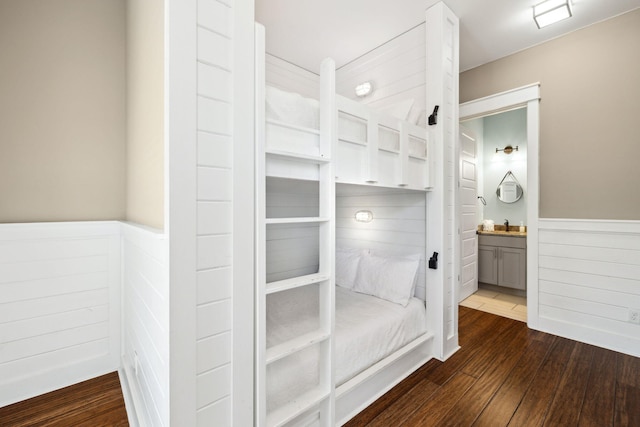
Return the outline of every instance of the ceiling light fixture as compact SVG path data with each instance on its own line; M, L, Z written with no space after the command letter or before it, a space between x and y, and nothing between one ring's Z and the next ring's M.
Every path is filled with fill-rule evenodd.
M371 82L367 81L357 85L355 88L355 94L359 97L363 97L369 95L372 91L373 88Z
M572 7L571 0L547 0L533 7L533 13L535 22L539 29L568 18L572 16Z

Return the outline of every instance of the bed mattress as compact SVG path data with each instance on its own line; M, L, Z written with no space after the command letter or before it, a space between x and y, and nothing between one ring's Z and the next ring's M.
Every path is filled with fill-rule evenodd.
M426 332L426 315L424 302L416 298L412 298L406 307L372 296L358 293L336 286L335 365L335 374L336 386L340 385ZM267 301L267 348L281 343L318 328L318 292L316 287L308 286L283 293L270 295ZM308 390L318 383L318 371L319 349L317 345L271 364L267 368L267 410L275 409Z

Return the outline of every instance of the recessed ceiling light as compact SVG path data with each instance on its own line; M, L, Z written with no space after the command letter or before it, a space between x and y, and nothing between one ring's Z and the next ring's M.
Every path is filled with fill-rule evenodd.
M539 29L568 18L572 16L572 9L571 0L547 0L533 7L534 20Z

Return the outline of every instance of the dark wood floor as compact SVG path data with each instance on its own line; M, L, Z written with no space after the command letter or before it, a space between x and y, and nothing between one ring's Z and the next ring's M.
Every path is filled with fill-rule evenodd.
M462 348L444 363L433 359L348 423L347 427L364 426L515 426L640 426L640 359L574 341L527 329L526 324L460 306L460 344ZM0 409L0 427L34 426L128 426L118 375L116 372Z
M364 426L566 426L640 426L640 359L578 342L527 329L525 323L466 308L460 306L459 335L461 349L444 363L433 359L348 423L347 427Z
M0 426L5 427L41 426L72 427L70 426L112 427L129 426L120 384L117 372L109 374L11 405L0 408Z

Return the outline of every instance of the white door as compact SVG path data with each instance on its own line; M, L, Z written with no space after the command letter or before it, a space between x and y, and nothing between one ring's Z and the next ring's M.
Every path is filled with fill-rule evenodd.
M460 215L460 248L461 248L459 301L463 300L477 291L478 287L477 274L478 270L477 261L478 261L476 212L477 202L477 146L475 136L469 131L460 127L460 183L459 187Z

